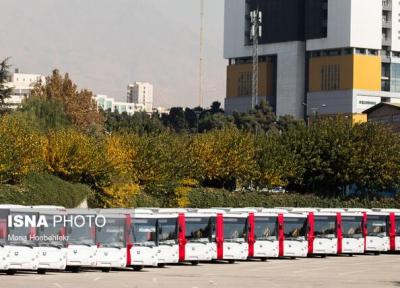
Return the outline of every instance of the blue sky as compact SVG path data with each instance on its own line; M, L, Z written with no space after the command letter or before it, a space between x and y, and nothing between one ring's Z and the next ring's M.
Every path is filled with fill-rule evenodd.
M121 100L125 100L126 84L135 81L151 81L155 87L155 104L163 106L196 106L198 101L198 76L200 5L201 0L35 0L2 0L0 12L0 59L10 56L12 64L23 72L49 75L52 69L57 68L64 72L68 72L81 88L88 88L97 93L106 94ZM225 93L225 71L226 62L223 58L223 0L205 0L205 95L204 104L209 105L213 100L223 101Z

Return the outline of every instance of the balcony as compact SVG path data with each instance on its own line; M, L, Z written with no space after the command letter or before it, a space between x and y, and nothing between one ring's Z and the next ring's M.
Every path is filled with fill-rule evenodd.
M383 0L382 3L382 7L384 11L391 11L392 9L392 4L390 0Z
M391 38L386 36L387 37L383 36L382 39L382 45L385 46L391 46Z
M389 30L392 26L392 22L389 20L387 20L383 19L382 23L382 27L385 28L389 28Z

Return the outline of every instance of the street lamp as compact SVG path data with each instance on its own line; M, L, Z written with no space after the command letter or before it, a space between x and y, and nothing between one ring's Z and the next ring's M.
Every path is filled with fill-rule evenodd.
M320 107L311 107L310 109L315 120L317 118L318 114L319 108L327 108L327 105L322 103ZM310 123L310 117L308 115L308 105L309 107L308 103L303 102L302 105L306 107L307 115L307 123L308 127Z

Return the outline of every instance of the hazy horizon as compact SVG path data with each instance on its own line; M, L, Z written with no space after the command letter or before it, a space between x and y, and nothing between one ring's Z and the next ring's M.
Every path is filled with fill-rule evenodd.
M63 73L68 72L80 88L87 88L98 94L105 94L119 100L125 100L127 84L136 81L150 81L154 86L154 100L156 106L197 106L199 85L199 60L200 0L191 1L179 0L79 0L60 1L48 0L14 0L2 3L0 13L1 17L0 34L2 41L0 48L0 60L11 56L12 69L17 68L22 72L49 75L53 69L58 69ZM226 62L223 58L223 0L205 0L205 81L204 106L208 106L215 100L223 102L225 94L225 70Z

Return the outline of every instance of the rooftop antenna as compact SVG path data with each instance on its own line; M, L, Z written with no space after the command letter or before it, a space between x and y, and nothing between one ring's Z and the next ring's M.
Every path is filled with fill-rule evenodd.
M251 107L253 110L257 104L258 106L258 82L259 64L259 60L258 47L259 39L262 35L262 13L258 8L250 12L251 24L252 24L251 28L250 39L252 42L253 53L252 82L252 94Z
M204 85L204 66L203 68L204 62L203 54L204 50L204 0L200 0L200 48L199 69L199 90L198 101L199 107L202 107L203 103Z

